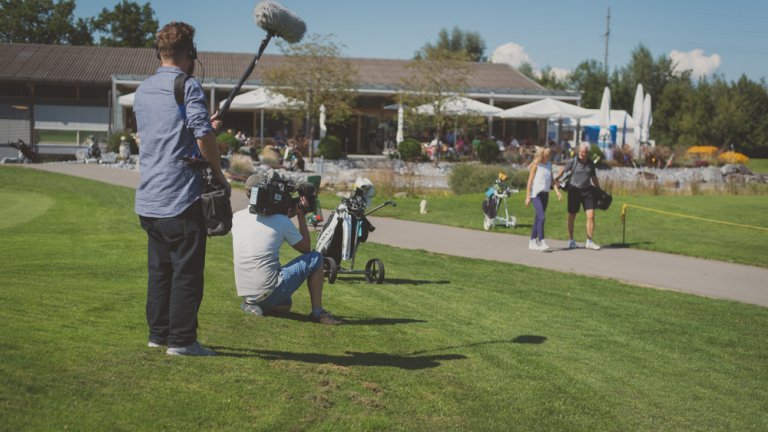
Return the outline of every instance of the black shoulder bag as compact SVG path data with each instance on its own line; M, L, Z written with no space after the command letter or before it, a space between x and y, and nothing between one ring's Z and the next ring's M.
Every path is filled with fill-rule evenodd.
M187 162L191 167L200 169L203 173L204 185L201 197L202 210L204 222L206 226L208 236L222 236L228 234L232 227L232 222L233 214L230 199L226 192L226 188L216 182L210 169L208 161L187 159ZM185 83L190 76L183 74L178 74L174 81L174 95L183 117L186 119L184 89Z

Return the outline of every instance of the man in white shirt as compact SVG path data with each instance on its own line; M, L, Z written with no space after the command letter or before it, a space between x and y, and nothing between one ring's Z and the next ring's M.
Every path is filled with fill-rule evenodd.
M342 324L342 321L323 309L322 302L323 276L323 259L321 254L311 250L311 241L304 214L299 206L294 206L287 215L281 214L268 215L250 213L248 208L234 213L232 230L235 280L238 295L244 298L240 309L255 315L288 313L292 305L291 295L307 280L312 310L310 318L313 322L332 325ZM279 250L284 240L302 255L282 266L279 261ZM251 189L260 183L260 176L252 175L246 181L246 192L250 200ZM298 230L290 220L296 215L299 226Z

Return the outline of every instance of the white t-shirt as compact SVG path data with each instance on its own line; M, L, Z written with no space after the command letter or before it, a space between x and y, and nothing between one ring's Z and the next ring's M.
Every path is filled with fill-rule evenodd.
M233 216L233 225L232 229L234 264L235 280L238 296L258 296L266 293L270 293L278 286L280 269L279 250L284 240L293 246L301 241L303 237L288 217L280 214L268 216L253 214L246 209L236 212Z
M536 197L539 193L544 192L548 193L551 187L552 183L552 175L551 162L547 162L546 164L537 164L536 171L531 189L531 198Z

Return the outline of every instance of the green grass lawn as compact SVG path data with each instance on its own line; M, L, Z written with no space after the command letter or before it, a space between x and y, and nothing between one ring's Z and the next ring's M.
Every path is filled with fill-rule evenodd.
M768 159L764 158L765 159L757 159L751 158L747 165L749 169L756 173L768 174Z
M768 267L768 195L742 196L725 195L671 196L615 196L612 206L606 211L596 210L595 241L604 245L626 243L635 248ZM419 198L396 199L399 206L382 208L375 215L482 230L483 216L481 205L484 198L483 194L428 197L428 215L419 214ZM545 228L547 238L567 240L567 197L564 193L560 203L551 192ZM517 228L495 228L494 231L529 236L534 217L533 207L524 207L525 195L523 191L509 198L509 212L517 217ZM703 218L759 227L764 230L751 229L670 216L638 209L629 209L625 238L620 216L623 203ZM577 241L585 241L585 217L582 211L576 219L574 234ZM329 194L323 194L320 199L324 207L329 208L339 203L339 198ZM374 205L384 201L386 197L375 197Z
M132 210L133 190L81 179L26 169L0 167L0 238L0 329L0 430L316 430L499 431L705 430L762 431L768 429L767 308L625 285L620 283L500 263L449 257L367 243L358 254L358 263L375 256L385 261L387 277L384 285L367 285L361 278L340 276L338 283L326 287L326 307L349 321L346 325L330 328L306 322L309 304L305 287L296 294L294 315L288 318L252 318L241 314L233 283L231 241L228 237L212 238L208 246L205 296L200 313L200 340L220 352L216 358L176 358L146 347L147 331L144 319L146 239Z

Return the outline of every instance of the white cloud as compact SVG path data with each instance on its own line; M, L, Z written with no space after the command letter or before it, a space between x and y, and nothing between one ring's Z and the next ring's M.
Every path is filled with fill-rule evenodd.
M511 42L499 46L494 49L490 59L492 63L505 63L518 68L522 63L528 63L534 65L530 57L523 47L517 44Z
M670 59L676 63L675 71L681 73L686 70L692 70L692 75L695 80L703 76L708 76L713 74L721 65L721 57L717 54L713 54L709 56L704 55L703 49L696 49L686 52L672 50L670 54Z
M524 63L530 64L533 68L536 76L541 76L541 70L536 68L536 62L531 59L530 55L526 52L524 47L512 42L504 44L494 49L490 59L491 63L501 63L508 64L516 68L520 66ZM554 73L557 78L561 80L565 80L572 70L562 68L550 67L550 73Z
M566 80L569 75L573 72L569 69L559 68L553 67L550 69L550 73L553 73L558 80L562 81Z

